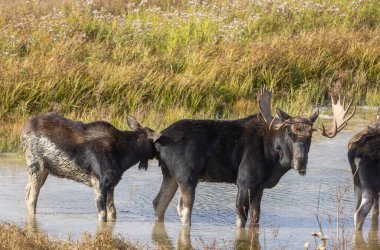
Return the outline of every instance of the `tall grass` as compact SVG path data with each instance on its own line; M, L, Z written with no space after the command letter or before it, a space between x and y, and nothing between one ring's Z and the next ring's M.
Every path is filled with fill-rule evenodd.
M140 1L76 1L72 0L56 1L12 1L0 0L0 110L1 128L0 151L13 150L18 147L18 137L21 124L30 116L49 111L56 110L70 117L86 120L106 119L125 129L124 115L129 112L147 125L160 129L178 119L187 117L208 118L234 118L257 112L256 90L265 83L274 91L274 106L278 105L295 114L309 112L311 104L326 104L329 89L338 83L358 104L379 105L380 51L380 2L375 0L359 1L337 0L288 1L284 0L264 1L237 0L199 1L144 0Z

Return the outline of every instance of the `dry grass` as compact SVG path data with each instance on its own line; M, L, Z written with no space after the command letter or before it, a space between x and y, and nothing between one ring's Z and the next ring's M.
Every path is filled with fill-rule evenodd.
M53 249L76 249L80 250L107 249L138 249L138 247L134 246L122 238L113 236L109 234L100 234L96 236L91 236L85 233L81 238L76 241L70 240L57 240L50 237L45 233L31 233L27 230L11 224L3 223L0 226L0 243L1 241L0 249L15 249L19 250L40 249L48 250Z
M379 58L380 52L380 2L375 0L359 1L338 0L300 1L251 1L247 0L189 1L156 0L152 1L77 1L71 0L55 1L12 1L0 0L0 120L0 152L18 149L18 137L22 123L32 115L53 110L57 110L70 117L84 120L107 119L120 128L125 128L124 116L126 112L133 114L146 125L160 129L174 121L185 117L208 118L234 118L257 112L256 95L257 88L265 84L275 91L275 104L295 113L309 112L311 103L325 104L328 99L328 90L335 84L340 85L359 104L378 105L380 68Z

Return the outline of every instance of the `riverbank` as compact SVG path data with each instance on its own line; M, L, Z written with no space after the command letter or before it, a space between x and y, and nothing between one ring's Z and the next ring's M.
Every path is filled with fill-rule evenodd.
M126 129L125 114L129 113L146 125L159 130L180 118L235 118L258 112L256 94L259 87L265 84L274 92L274 106L280 106L294 114L307 114L315 103L326 105L329 101L329 92L341 89L359 105L379 106L380 2L375 0L363 1L336 0L332 1L232 1L221 0L216 2L178 1L174 3L164 0L128 2L118 1L65 1L58 3L47 1L15 1L11 5L4 0L0 0L0 33L2 37L0 44L0 152L19 151L19 136L22 125L30 116L50 111L57 111L71 118L87 121L99 119L108 120L121 129Z
M114 236L105 233L92 236L88 234L84 234L79 240L61 240L55 239L42 232L31 232L27 229L6 223L0 223L0 235L1 249L16 249L20 250L35 249L44 249L48 250L59 249L81 249L85 250L100 249L137 249L142 248L127 241L119 236Z

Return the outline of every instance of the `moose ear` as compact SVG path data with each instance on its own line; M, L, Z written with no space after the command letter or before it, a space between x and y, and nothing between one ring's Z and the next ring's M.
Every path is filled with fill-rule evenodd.
M309 118L308 118L311 123L314 123L318 117L319 115L319 108L317 107L315 107L312 112L312 113Z
M133 130L136 130L142 128L140 124L138 123L136 119L129 115L127 115L127 123L129 127Z
M281 109L280 108L276 108L276 112L281 119L283 120L287 120L292 118L291 116Z

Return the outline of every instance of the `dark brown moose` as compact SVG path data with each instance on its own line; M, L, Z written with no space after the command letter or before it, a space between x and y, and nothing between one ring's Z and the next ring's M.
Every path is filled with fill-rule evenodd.
M161 136L155 143L163 176L161 188L153 203L157 221L163 221L165 212L179 186L179 201L177 209L183 225L190 225L196 187L199 181L233 183L237 184L238 190L236 202L236 219L237 227L245 227L248 215L250 213L252 225L258 225L260 212L260 206L263 190L274 187L283 175L292 168L298 171L301 175L305 175L312 134L314 130L313 125L319 114L319 109L315 108L309 118L292 117L277 107L278 118L273 117L271 113L271 93L264 86L258 96L260 108L260 114L255 114L239 120L224 121L216 120L183 120L176 122L161 132ZM332 126L326 129L323 125L319 130L324 137L332 138L343 129L356 110L348 117L344 118L350 106L345 110L339 99L337 103L332 100L333 115Z
M362 131L357 134L349 141L348 148L348 157L353 176L354 186L357 201L356 208L356 212L354 217L356 230L361 230L366 217L372 208L372 218L375 225L378 223L379 209L380 176L380 107L378 113L377 120Z
M21 136L22 146L25 153L29 175L29 179L26 189L26 201L29 214L35 214L39 192L49 174L57 177L66 178L83 183L88 186L93 187L95 195L95 201L100 222L116 218L116 212L113 199L114 189L127 169L139 162L139 168L147 169L149 159L155 158L155 151L153 142L158 136L154 131L148 128L143 128L133 117L127 116L128 125L135 131L121 131L105 121L98 121L90 123L85 123L69 120L55 113L50 113L30 119L25 126Z

